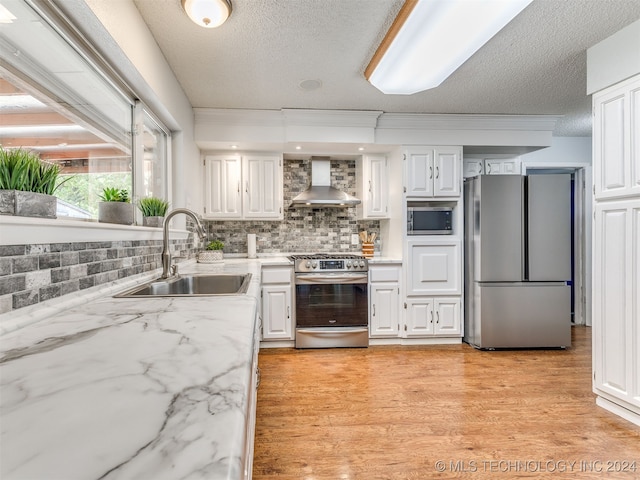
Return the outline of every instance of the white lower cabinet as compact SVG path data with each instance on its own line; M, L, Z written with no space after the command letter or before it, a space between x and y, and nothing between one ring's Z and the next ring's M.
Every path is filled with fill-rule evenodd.
M262 304L263 326L262 336L263 340L295 340L295 316L293 288L293 269L289 267L273 267L265 266L262 270Z
M423 336L461 336L461 302L459 298L455 297L448 298L444 297L419 297L417 298L408 298L405 304L406 308L406 319L404 336L408 337Z
M400 329L401 318L400 303L400 283L401 270L400 265L390 265L376 266L370 264L369 277L369 327L370 337L398 337Z
M611 201L597 202L595 209L594 266L593 354L594 390L599 396L599 403L640 425L640 294L640 209L640 199L624 201Z
M407 245L409 264L408 262L407 296L462 294L461 241L457 239L450 240L408 240Z

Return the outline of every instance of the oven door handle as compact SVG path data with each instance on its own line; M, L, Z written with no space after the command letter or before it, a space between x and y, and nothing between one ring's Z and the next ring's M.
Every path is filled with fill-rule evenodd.
M295 285L304 284L360 284L367 283L368 277L366 273L362 274L339 274L335 275L327 274L326 275L313 273L315 274L297 274L295 277Z

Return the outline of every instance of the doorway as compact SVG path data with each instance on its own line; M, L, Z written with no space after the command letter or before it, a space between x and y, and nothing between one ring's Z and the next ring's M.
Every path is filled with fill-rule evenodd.
M588 294L587 284L590 279L589 271L587 267L587 241L589 237L586 232L591 230L586 221L587 217L586 190L586 173L584 167L568 167L528 166L524 173L528 175L561 174L570 174L571 178L571 285L571 322L575 325L590 325L590 311L587 300Z

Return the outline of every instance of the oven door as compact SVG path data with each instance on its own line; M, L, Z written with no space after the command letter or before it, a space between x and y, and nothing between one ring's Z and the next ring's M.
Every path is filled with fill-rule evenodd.
M367 277L366 273L322 273L296 274L295 280L296 286L296 324L297 328L320 327L337 327L368 326L368 292Z

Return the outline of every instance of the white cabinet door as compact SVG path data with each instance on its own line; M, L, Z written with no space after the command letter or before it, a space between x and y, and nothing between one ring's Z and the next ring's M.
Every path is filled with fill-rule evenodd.
M466 178L472 177L480 175L484 173L484 159L477 159L471 158L469 159L463 159L463 177Z
M593 132L594 178L596 199L602 199L636 195L640 194L640 75L629 80L593 95L594 123Z
M385 218L388 214L388 178L387 159L383 156L367 157L368 168L369 172L368 179L368 193L366 203L366 218Z
M223 218L241 218L242 214L241 193L241 157L238 155L213 155L205 157L205 215Z
M629 124L630 123L629 133L630 137L630 161L631 193L634 195L640 195L640 79L635 82L634 86L630 91L630 107L631 107Z
M263 285L262 290L263 330L263 340L294 340L292 314L291 289L291 285L277 285Z
M382 218L388 218L388 164L386 156L382 155L365 155L356 165L357 189L356 197L360 198L361 202L356 208L356 212L359 219Z
M625 109L627 101L624 90L620 90L602 99L594 105L595 113L594 124L598 124L598 128L594 128L594 155L599 158L594 162L597 167L594 172L596 191L596 197L601 198L615 196L617 191L624 191L626 185L625 144Z
M405 336L409 337L416 336L430 336L434 334L434 325L435 319L434 308L434 298L427 297L418 299L407 299L407 306L405 332Z
M433 153L433 149L426 149L423 151L409 151L406 155L407 168L406 177L406 185L407 183L406 194L407 197L432 197L434 192L433 182L434 176Z
M440 335L461 335L461 302L459 298L436 298L434 303L435 323L435 334Z
M283 180L282 161L278 156L266 156L248 155L243 157L244 204L243 209L244 218L251 219L276 218L282 218L282 184Z
M400 319L399 318L399 287L397 283L371 283L370 288L370 337L393 337L398 336Z
M443 241L436 244L429 244L419 240L411 240L407 242L409 263L407 270L408 274L407 283L407 295L435 295L462 294L461 244L459 240Z
M461 193L461 184L462 180L461 169L461 149L458 147L439 147L434 150L433 162L434 160L434 186L433 190L434 196L443 197L458 197Z
M640 289L640 198L630 201L603 202L596 205L595 235L594 242L594 320L593 324L594 350L594 386L599 390L634 406L640 408L640 302L638 293Z

